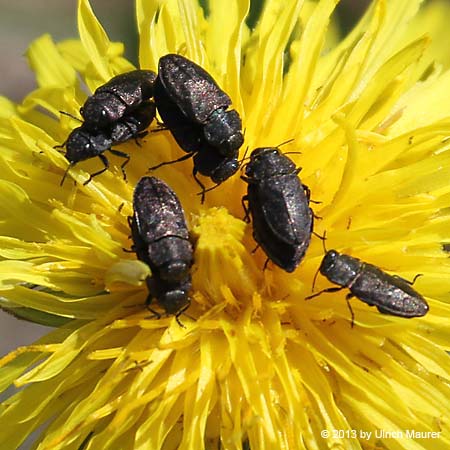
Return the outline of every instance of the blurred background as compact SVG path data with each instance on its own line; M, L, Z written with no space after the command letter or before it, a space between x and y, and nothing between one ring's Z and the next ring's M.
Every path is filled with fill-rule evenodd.
M0 95L6 96L15 101L19 101L35 87L34 76L28 67L24 54L31 41L45 33L49 33L55 41L78 37L76 19L76 12L77 0L0 0ZM91 0L92 7L108 34L111 40L125 42L126 55L132 62L136 63L137 39L135 28L133 0ZM338 10L340 21L345 28L349 27L363 12L370 0L341 0Z
M35 39L45 33L49 33L55 41L78 37L76 19L77 0L0 0L0 95L5 96L17 102L36 87L34 76L27 64L24 54L30 43ZM92 7L111 40L125 42L126 56L136 65L137 39L135 29L133 0L91 0ZM18 320L0 311L0 357L20 345L30 344L48 330L44 327ZM343 29L349 29L364 11L370 0L341 0L338 10L338 16ZM254 3L256 12L261 1Z

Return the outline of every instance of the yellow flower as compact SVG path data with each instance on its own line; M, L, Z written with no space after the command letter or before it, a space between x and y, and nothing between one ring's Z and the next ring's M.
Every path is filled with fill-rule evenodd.
M184 155L168 131L150 132L138 147L133 140L119 147L133 156L127 168L128 182L122 179L119 159L111 157L112 169L82 185L100 167L96 159L72 167L63 187L58 186L69 163L54 146L62 143L77 123L59 110L78 116L88 93L118 73L134 68L122 57L123 45L110 42L86 0L78 1L79 40L55 44L47 34L33 43L27 54L40 86L19 105L0 99L0 197L3 215L0 224L0 282L3 307L24 318L60 326L34 344L15 351L1 359L0 383L3 390L12 384L18 389L0 407L0 449L15 449L36 429L35 449L157 449L248 448L257 449L370 448L441 449L450 448L450 426L448 417L450 366L446 352L450 347L450 264L445 244L450 242L450 79L448 49L432 36L442 37L449 6L438 4L441 14L418 12L420 0L375 1L356 28L340 40L328 29L337 1L267 0L253 29L245 24L250 2L211 0L206 11L193 0L137 1L140 67L156 70L161 55L179 52L206 68L230 96L245 125L245 147L275 146L292 138L283 148L302 169L301 179L311 190L318 234L327 232L326 246L362 259L409 280L421 273L414 287L427 298L431 310L425 317L408 320L383 314L354 298L355 325L352 329L344 291L306 301L323 254L322 242L314 237L300 268L290 275L271 263L264 272L265 254L257 249L240 203L247 187L237 174L207 195L201 206L190 160L161 168L155 175L165 180L181 198L195 242L192 302L181 328L173 316L156 320L145 308L147 266L122 249L131 247L127 218L132 212L132 188L149 167ZM319 274L316 291L331 285Z

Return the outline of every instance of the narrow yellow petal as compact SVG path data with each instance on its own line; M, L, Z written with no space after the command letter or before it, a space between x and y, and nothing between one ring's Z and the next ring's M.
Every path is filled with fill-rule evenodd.
M89 70L94 72L101 85L112 77L114 74L108 62L108 55L110 44L108 36L94 14L88 0L79 0L78 17L78 27L81 40L85 48L87 54L90 55L92 63L89 67Z
M44 87L58 87L62 88L74 85L76 80L76 74L72 67L67 64L49 35L45 34L40 38L34 41L27 51L27 56L30 66L35 71L39 86Z

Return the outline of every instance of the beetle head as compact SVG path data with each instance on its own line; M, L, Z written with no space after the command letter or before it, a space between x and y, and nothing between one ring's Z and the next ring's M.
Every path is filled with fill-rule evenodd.
M107 136L102 133L97 135L93 135L82 126L74 129L70 134L66 142L66 158L72 165L80 161L82 161L98 155L107 149L111 146L111 142Z
M336 250L331 250L326 253L320 267L320 272L332 282L344 286L350 286L357 275L361 267L361 262L357 259L347 255L339 254Z
M182 287L164 292L157 300L159 305L165 310L167 314L176 314L187 305L190 301L188 295L188 291Z

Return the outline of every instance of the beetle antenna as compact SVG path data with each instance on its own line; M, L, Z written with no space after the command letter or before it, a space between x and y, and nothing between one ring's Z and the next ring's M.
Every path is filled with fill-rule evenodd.
M285 141L281 143L276 146L278 148L282 146L290 143L294 141L296 139L292 138L290 139Z
M294 154L302 154L302 152L298 151L292 151L288 152L286 152L282 153L285 155Z
M321 238L324 251L325 255L328 251L326 247L325 242L327 238L326 237L327 234L326 229L323 234L322 238Z
M282 144L277 145L277 149L278 148L282 146L290 143L294 141L295 139L293 138L291 139L290 139L281 143ZM285 155L292 154L302 154L302 152L298 151L292 151L288 152L284 152L283 154Z
M318 235L317 235L322 241L322 243L325 255L328 252L325 245L326 237L326 230L325 230L322 236ZM312 292L314 292L315 285L320 268L320 264L319 266L315 273L313 280L312 288Z
M243 160L242 158L241 162L245 160L245 159L249 159L250 157L247 158L246 156L248 152L249 148L249 146L247 146L245 151L244 153Z
M247 157L246 155L247 155L249 148L249 146L247 146L246 150L245 150L243 158L239 161L239 170L241 171L243 167L244 163L244 161L250 159L250 156Z
M78 121L78 122L82 123L84 122L80 119L67 112L63 111L59 111L61 114L69 117L73 119Z

